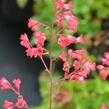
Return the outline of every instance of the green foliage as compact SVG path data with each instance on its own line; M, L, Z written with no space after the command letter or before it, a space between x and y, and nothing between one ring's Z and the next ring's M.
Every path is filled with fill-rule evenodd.
M75 8L73 12L74 12L75 15L79 17L79 21L80 23L78 29L78 33L88 34L86 35L91 36L95 33L99 31L100 31L101 27L101 21L109 16L109 8L108 10L109 4L109 0L95 0L97 1L93 0L72 0L72 2ZM49 24L50 24L50 22L52 18L54 8L53 7L53 0L35 0L36 2L36 6L35 6L37 11L37 15L35 17L41 21L46 23Z
M21 9L25 8L26 4L27 4L28 0L16 0L16 2L20 9L21 7Z
M78 31L81 33L81 32L87 34L91 36L95 33L99 31L101 27L102 19L104 19L108 17L109 15L109 11L108 9L109 5L109 1L101 0L95 0L97 1L93 0L73 0L72 4L73 3L75 7L74 14L75 12L75 16L76 15L80 18L80 22Z
M41 21L42 22L50 25L51 23L52 18L54 13L53 4L53 0L34 0L36 3L35 7L36 13L35 17L34 15L33 17L39 21Z
M78 35L82 34L86 36L87 37L89 37L88 40L90 40L90 37L95 36L94 35L95 33L100 31L101 29L102 19L104 19L108 17L109 15L109 8L108 10L109 4L109 0L95 0L97 1L93 0L68 0L71 1L75 8L73 11L74 15L76 15L79 19L79 23L80 21L78 28L78 33L77 33ZM35 5L36 15L32 17L37 20L47 24L50 25L51 25L51 21L53 17L54 13L54 9L53 0L33 0L37 3ZM53 56L55 56L59 54L60 52L59 46L55 45L53 47ZM88 45L82 45L84 46L78 45L76 45L77 49L79 47L88 48ZM64 30L63 33L73 34L75 34L70 31ZM48 34L48 30L46 29L42 29L42 31ZM55 32L57 28L55 26L54 32ZM48 39L48 42L50 42L50 36ZM47 49L49 48L49 45L46 45ZM34 41L33 39L32 42Z
M68 81L64 82L61 87L60 89L59 88L60 84L56 85L52 88L54 88L54 93L55 95L56 91L58 88L59 90L58 91L64 90L68 92L69 93L71 98L71 102L69 103L62 104L62 106L60 107L56 107L55 100L54 101L53 107L55 107L52 109L99 109L102 103L107 103L105 104L109 105L109 89L108 85L109 83L108 81L104 81L97 77L96 79L89 80L85 83L83 84L79 83L75 83ZM47 73L43 72L40 79L41 92L43 97L43 101L41 105L40 106L35 108L35 107L32 109L50 109L48 108L49 106L49 77L45 74ZM60 77L59 76L59 75L55 74L53 77L54 81L55 80Z
M98 77L95 79L89 80L84 84L68 82L69 81L64 82L60 90L67 90L70 94L71 99L71 103L67 104L68 103L62 104L62 106L60 108L56 107L56 105L54 101L53 108L54 109L99 109L102 103L107 103L105 104L109 105L109 86L108 88L109 81L103 81L99 78ZM101 30L101 27L102 19L106 19L109 15L109 8L108 10L109 4L109 0L72 0L72 2L75 8L73 12L74 12L75 15L79 17L79 22L80 22L78 30L78 34L82 33L83 34L89 37L93 36L95 33ZM36 5L35 7L37 14L37 15L33 17L33 18L45 23L49 25L51 25L51 21L54 13L53 8L53 0L34 0L36 1ZM43 98L42 104L38 107L34 107L33 109L49 109L49 79L45 72L41 76L40 81L41 91ZM54 44L53 49L53 56L59 55L60 49L57 45L58 44ZM88 54L88 52L85 53L89 56L87 57L93 61L95 61L96 60L94 56ZM83 47L88 48L84 45L82 46L78 44L76 46L78 49ZM59 87L59 85L55 85L57 86L54 86L54 93ZM59 75L54 75L53 78L55 81L58 77L59 79ZM74 34L69 31L63 31L69 33ZM45 33L48 33L48 31L43 29L44 32L45 30ZM50 36L48 39L48 42L50 42ZM49 48L49 44L45 47ZM56 29L56 27L54 30L55 33Z

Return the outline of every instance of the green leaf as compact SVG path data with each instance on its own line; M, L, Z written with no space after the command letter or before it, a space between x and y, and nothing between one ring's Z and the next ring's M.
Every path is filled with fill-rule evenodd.
M26 4L27 6L28 0L16 0L16 2L20 9L21 7L21 9L25 8Z

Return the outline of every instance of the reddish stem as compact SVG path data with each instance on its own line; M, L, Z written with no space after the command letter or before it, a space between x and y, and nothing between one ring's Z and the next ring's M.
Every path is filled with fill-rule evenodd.
M50 71L49 69L50 73L50 109L52 109L52 103L53 99L52 101L53 97L53 87L52 74L52 66L53 62L52 55L52 46L54 41L53 40L54 34L53 36L53 31L54 23L56 16L57 13L56 13L53 18L52 23L52 25L50 29L51 38L50 47Z
M42 56L40 58L47 72L49 73L49 70Z
M10 86L11 90L19 97L23 95L20 94L20 91L17 91L14 87ZM25 103L25 107L28 109L31 109L25 100L24 99Z

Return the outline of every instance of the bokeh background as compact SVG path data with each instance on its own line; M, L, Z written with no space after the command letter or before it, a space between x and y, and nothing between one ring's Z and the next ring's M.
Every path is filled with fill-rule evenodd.
M51 21L54 13L53 8L53 0L1 0L1 2L4 1L7 3L7 8L3 12L1 7L1 12L9 14L1 14L2 18L1 21L6 23L6 25L4 29L7 30L10 28L10 37L8 37L8 32L7 33L5 38L0 34L1 41L0 48L1 53L6 50L12 50L12 52L4 52L4 54L10 54L11 59L5 58L10 56L0 55L1 59L5 59L1 61L0 68L5 68L0 72L8 72L8 73L1 73L0 76L5 75L11 80L15 77L20 77L22 81L22 89L24 96L26 99L34 109L49 109L49 78L47 74L43 69L43 66L41 66L40 60L32 60L32 61L24 56L24 50L19 45L19 37L18 37L21 33L26 32L31 36L31 31L28 30L26 25L28 18L32 17L32 18L47 24L51 26ZM71 1L75 8L73 12L79 19L78 32L71 34L77 36L83 33L85 40L85 44L81 45L77 44L69 47L73 49L77 49L84 48L89 59L94 62L100 63L104 52L109 50L109 0L67 0ZM85 84L78 83L74 83L67 81L63 83L54 85L54 98L53 109L99 109L103 102L104 103L109 106L109 77L104 82L100 77L98 72L92 72ZM61 69L62 65L59 60L54 66L55 71L53 74L53 79L54 81L62 77L62 71ZM53 47L53 55L55 56L59 53L60 49L56 44ZM46 48L50 49L49 48L49 44L50 40L49 38L47 43L46 41ZM14 67L2 67L7 65L8 66L10 65L12 66L17 65ZM30 38L32 44L34 42L34 38ZM65 30L64 32L69 33L71 32ZM6 44L7 36L9 39ZM14 11L13 9L16 9L16 6L18 10ZM14 73L8 74L10 72L16 72ZM11 99L12 99L13 95L10 95ZM10 1L11 5L7 2ZM5 60L5 62L2 66L2 64ZM2 96L7 94L1 94ZM45 32L47 30L42 30ZM27 91L29 93L24 93ZM4 101L2 99L0 102ZM7 45L11 45L10 47ZM12 60L14 56L14 60ZM4 97L10 98L6 96ZM11 7L14 6L14 8ZM11 63L6 62L12 62ZM2 25L1 28L2 30ZM55 32L55 27L54 30ZM47 56L46 59L47 61ZM8 70L3 70L6 69Z

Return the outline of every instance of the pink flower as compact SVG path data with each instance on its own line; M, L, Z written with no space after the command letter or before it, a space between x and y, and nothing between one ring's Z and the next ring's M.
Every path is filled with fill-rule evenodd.
M75 69L79 69L80 67L81 66L79 61L75 60L73 65Z
M100 73L101 78L104 80L107 78L108 74L109 73L105 70L102 70Z
M82 35L81 36L76 38L76 42L79 43L83 44L84 43L84 39Z
M16 102L16 106L19 108L24 108L25 104L25 101L22 97L17 99L19 100Z
M100 65L96 66L97 69L101 70L105 67L103 65Z
M68 54L73 58L80 60L82 57L83 59L84 54L84 50L76 50L74 51L71 53L70 54L68 50Z
M26 55L30 57L31 59L34 55L34 52L35 48L28 48L26 51Z
M63 12L65 13L61 16L65 17L63 18L68 21L67 29L69 30L73 30L71 31L76 32L77 31L78 19L77 17L72 14L73 13L69 11L67 12Z
M10 84L8 80L4 77L2 77L2 79L0 81L0 88L3 90L10 89Z
M55 3L62 3L66 2L66 0L55 0Z
M67 57L66 52L65 54L64 52L60 54L59 57L60 58L61 58L63 62L66 62L66 55Z
M33 36L38 39L45 38L45 40L47 35L41 32L41 31L37 31L33 33Z
M20 36L20 40L27 41L29 42L28 38L26 33L25 33Z
M30 57L30 58L35 57L35 59L38 55L40 58L43 54L43 48L40 46L36 47L38 48L28 48L26 51L26 55Z
M29 20L28 18L28 28L31 28L40 24L40 23L35 20L34 20L30 18Z
M46 37L47 35L39 31L38 32L34 32L33 35L36 39L37 39L35 43L37 44L35 45L39 45L44 46L44 41L45 43Z
M65 20L70 21L76 18L72 13L73 12L67 11L69 12L64 12L62 15L62 16Z
M88 61L84 63L84 64L87 70L88 69L94 71L96 67L96 64L91 62L92 61L86 60Z
M14 85L18 90L19 92L21 81L20 79L14 79L13 81Z
M85 70L78 71L78 75L83 77L84 78L85 78L89 75L89 71L88 71L84 69Z
M63 48L73 43L75 43L76 39L76 38L70 35L65 35L61 34L58 36L60 36L58 40L58 43L61 48Z
M67 26L67 29L73 31L73 32L77 32L78 19L75 18L75 20L69 20L69 22Z
M109 59L109 52L105 52L104 55L104 56L108 61Z
M72 49L68 49L68 55L72 57L73 51Z
M105 59L107 58L102 58L102 61L104 65L109 66L109 60Z
M70 10L74 9L74 8L71 2L68 3L63 5L63 10Z
M5 100L3 104L4 109L13 109L14 107L14 103L12 102L7 101L9 100Z
M28 35L24 33L24 35L23 33L20 37L21 42L20 43L21 45L27 48L30 48L30 45L29 40L27 36Z
M35 59L37 56L42 57L44 49L40 46L36 48L35 47L34 54Z
M70 80L83 83L84 82L84 78L81 76L74 74L76 75L72 75L70 78Z
M103 105L99 108L102 109L109 109L105 104L101 104Z
M62 26L63 22L65 21L69 22L68 23L66 26L67 29L72 31L75 32L77 31L78 19L77 17L73 15L71 11L66 11L68 12L63 12L65 13L61 14L57 17L58 19L58 25L61 26Z
M59 26L60 28L65 20L62 16L57 16L58 22L57 20L58 24L58 28Z
M65 4L62 2L61 2L57 4L57 10L71 10L75 8L73 7L71 2L70 2L66 4Z
M69 72L70 66L68 62L65 62L63 66L63 70L67 75Z

